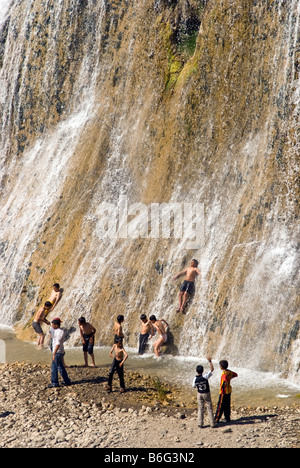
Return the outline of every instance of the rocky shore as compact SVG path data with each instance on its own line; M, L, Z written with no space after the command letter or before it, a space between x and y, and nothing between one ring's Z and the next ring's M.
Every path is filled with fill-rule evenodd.
M105 389L108 371L107 367L92 368L74 367L67 368L72 382L72 386L49 389L50 371L49 366L20 363L0 365L0 427L1 433L0 448L77 448L206 448L300 448L300 404L287 407L234 408L232 412L232 421L230 425L224 423L214 429L207 426L200 430L197 425L197 406L194 395L184 394L184 389L171 387L152 378L133 372L126 371L127 392L120 395L116 381L113 393L107 394Z

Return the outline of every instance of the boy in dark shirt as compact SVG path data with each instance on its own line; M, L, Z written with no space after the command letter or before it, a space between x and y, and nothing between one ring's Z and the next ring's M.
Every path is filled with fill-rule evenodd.
M208 361L210 365L210 372L203 375L203 370L204 372L203 366L199 365L196 369L197 375L193 382L193 387L197 388L198 394L197 392L198 408L198 426L203 429L204 415L204 402L206 405L210 422L210 425L213 429L215 426L215 422L213 413L211 397L210 388L208 380L213 374L214 368L210 357L207 357Z

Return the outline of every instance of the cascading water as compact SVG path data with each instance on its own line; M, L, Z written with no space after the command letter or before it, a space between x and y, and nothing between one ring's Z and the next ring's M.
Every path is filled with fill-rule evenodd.
M31 338L30 321L37 306L45 300L54 281L60 282L64 289L63 298L55 313L61 315L70 332L69 345L78 343L78 335L72 331L79 315L84 314L96 324L99 344L110 344L111 326L117 314L124 313L127 344L135 347L139 330L139 315L154 313L168 320L173 337L170 351L194 356L210 353L217 358L227 357L236 366L284 373L299 382L299 125L299 2L293 1L168 1L44 0L6 2L0 22L1 191L0 212L0 323L15 326L20 337ZM205 236L200 249L187 249L187 232L177 239L151 236L151 205L157 203L204 205ZM99 208L104 202L126 217L122 202L128 199L128 224L138 215L129 208L146 207L149 223L141 238L127 236L110 238L100 236ZM199 258L202 277L197 283L195 296L184 315L176 314L178 285L170 279L193 257Z

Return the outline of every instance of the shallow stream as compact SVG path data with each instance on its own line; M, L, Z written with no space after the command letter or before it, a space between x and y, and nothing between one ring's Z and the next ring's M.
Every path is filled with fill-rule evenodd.
M284 406L299 402L300 388L279 375L241 368L232 365L232 369L240 376L232 382L233 393L232 400L235 406ZM202 364L207 372L209 367L205 358L166 355L158 359L152 354L147 354L141 357L137 353L135 349L128 349L129 358L125 366L131 370L135 370L143 374L159 377L160 380L185 386L193 391L191 384L195 375L195 369L198 364ZM18 340L12 330L6 329L0 329L0 361L9 363L25 361L35 363L50 364L51 356L49 348L45 346L44 350L37 350L35 344ZM83 354L80 346L66 349L65 361L67 365L83 365ZM96 365L101 366L110 365L109 347L95 347L95 354ZM213 362L215 369L214 374L210 381L213 397L217 398L221 372L217 362Z

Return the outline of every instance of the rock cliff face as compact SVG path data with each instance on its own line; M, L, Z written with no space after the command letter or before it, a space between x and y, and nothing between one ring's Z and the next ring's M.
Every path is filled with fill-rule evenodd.
M125 314L126 343L135 347L139 330L139 315L154 313L170 322L172 336L170 350L181 354L225 356L241 366L286 372L299 382L299 80L300 76L299 5L298 1L218 0L64 0L13 0L6 16L1 19L0 48L0 96L1 116L0 207L1 323L16 325L19 335L28 338L33 313L38 305L47 299L53 282L60 282L64 290L63 298L57 310L70 332L69 344L75 344L79 336L71 331L82 313L96 325L99 344L110 344L112 323L117 314ZM201 248L189 249L184 232L175 239L176 223L169 239L150 233L151 205L155 203L204 207L204 238L201 230ZM183 269L193 257L199 258L202 275L185 315L176 314L178 284L171 281L171 276ZM116 221L113 206L127 222L127 235L106 236L102 210L104 201L110 211L107 223Z

